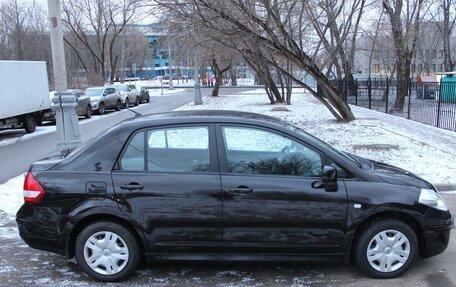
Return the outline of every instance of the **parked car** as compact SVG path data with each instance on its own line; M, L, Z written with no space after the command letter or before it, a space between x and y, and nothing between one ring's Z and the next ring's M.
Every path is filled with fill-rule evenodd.
M93 111L101 115L105 113L109 109L114 109L118 112L121 108L121 103L120 94L115 87L111 86L107 86L105 87L90 87L85 90L85 94L90 97L91 105Z
M140 102L150 102L150 95L148 89L152 88L154 87L148 86L138 86Z
M138 106L140 102L139 93L134 84L122 84L120 85L116 85L116 87L119 91L120 92L122 105L123 105L129 108L130 104L135 104L133 105Z
M121 281L133 273L143 257L147 260L270 260L277 261L315 260L350 261L352 257L362 271L375 278L390 278L400 276L410 267L418 255L427 258L443 252L448 245L453 219L444 201L432 184L409 172L396 167L341 152L298 128L271 117L255 114L230 111L183 111L136 117L115 126L65 157L48 158L32 164L26 176L24 186L24 203L16 215L21 238L31 247L58 253L70 257L75 256L83 271L99 281Z
M86 118L91 118L92 114L92 110L91 101L89 97L84 93L84 91L76 89L75 89L64 91L67 93L71 93L76 97L76 101L77 105L75 108L75 113L76 111L77 116L83 116ZM49 93L52 95L51 101L52 103L51 108L51 112L50 117L55 119L55 103L52 102L52 98L58 96L53 93Z

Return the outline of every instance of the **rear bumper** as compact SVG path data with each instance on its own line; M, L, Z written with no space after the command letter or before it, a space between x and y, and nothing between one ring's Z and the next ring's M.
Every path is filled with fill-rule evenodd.
M67 240L68 236L59 230L56 218L53 216L39 218L34 218L30 212L33 208L24 204L18 212L16 216L16 221L18 228L19 234L23 241L32 248L51 252L67 256Z
M41 227L34 223L26 220L16 219L20 236L26 244L35 249L52 252L66 256L66 250L64 246L56 237L43 236L43 233Z

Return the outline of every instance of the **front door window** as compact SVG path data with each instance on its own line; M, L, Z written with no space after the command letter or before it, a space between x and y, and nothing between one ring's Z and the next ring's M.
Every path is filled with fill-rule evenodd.
M320 154L304 145L284 136L264 130L253 128L224 126L222 129L225 142L228 169L230 173L253 174L278 175L286 175L312 177L317 177L321 175L323 163Z

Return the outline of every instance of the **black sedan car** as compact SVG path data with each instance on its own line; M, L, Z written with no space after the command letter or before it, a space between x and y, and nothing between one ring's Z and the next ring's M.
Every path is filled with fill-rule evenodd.
M186 111L136 117L119 124L63 158L48 158L32 164L24 182L24 203L16 215L20 235L30 247L76 257L82 269L89 275L101 281L118 281L130 276L141 260L261 260L265 261L320 260L355 261L363 272L375 278L397 277L406 271L418 255L424 258L439 254L446 249L454 219L434 185L402 169L340 152L325 143L297 128L274 118L256 114L227 111Z
M154 88L150 86L138 86L140 102L150 102L150 95L148 89Z

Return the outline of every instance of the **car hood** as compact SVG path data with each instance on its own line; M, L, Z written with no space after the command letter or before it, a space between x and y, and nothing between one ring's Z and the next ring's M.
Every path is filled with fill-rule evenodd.
M415 174L401 168L386 164L374 161L371 161L373 165L372 172L385 182L392 184L412 186L420 188L434 189L433 185Z
M393 184L400 185L413 186L419 188L423 188L434 189L433 185L427 181L413 173L398 167L379 162L372 160L367 159L353 154L347 154L351 157L355 159L360 162L363 170L375 175L381 180L388 183Z

